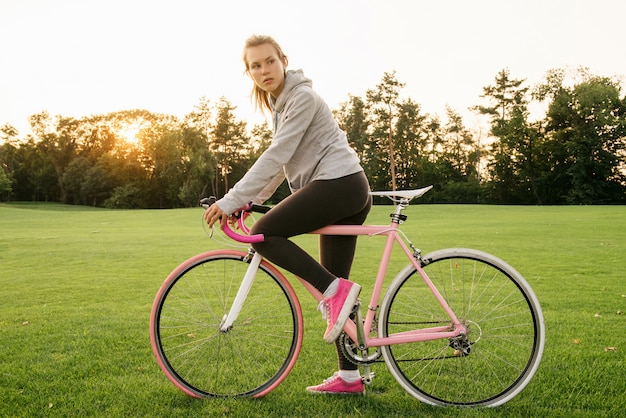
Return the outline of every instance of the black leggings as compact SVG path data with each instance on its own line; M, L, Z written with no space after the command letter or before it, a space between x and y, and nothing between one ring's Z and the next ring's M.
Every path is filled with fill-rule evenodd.
M252 228L251 234L264 234L265 240L260 243L253 244L253 248L267 259L310 283L318 290L323 293L335 278L340 277L348 279L354 256L357 236L336 236L320 235L319 241L320 263L288 238L309 232L333 224L344 224L361 225L365 220L371 207L368 178L361 172L337 179L313 181L283 200L257 221ZM339 368L345 370L355 370L357 366L349 362L337 346L339 361Z
M359 225L364 222L371 207L371 200L367 178L362 171L339 179L314 181L283 200L255 223L252 228L252 234L264 234L265 241L253 245L254 249L267 259L310 283L318 290L323 293L336 277L348 278L353 260L357 236L329 236L321 235L319 241L320 263L287 238L310 232L325 226L335 224L352 224Z

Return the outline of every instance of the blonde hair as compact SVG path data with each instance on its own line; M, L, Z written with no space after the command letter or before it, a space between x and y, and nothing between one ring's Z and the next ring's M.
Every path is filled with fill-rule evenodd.
M246 60L246 56L248 48L259 46L265 44L271 44L276 50L278 57L285 66L287 65L287 57L280 46L271 36L263 35L254 35L246 40L243 52L243 59L245 66L245 72L250 75L249 69L249 64ZM262 111L267 110L270 114L272 110L270 103L270 93L263 90L253 82L253 86L251 96L254 100L256 108Z

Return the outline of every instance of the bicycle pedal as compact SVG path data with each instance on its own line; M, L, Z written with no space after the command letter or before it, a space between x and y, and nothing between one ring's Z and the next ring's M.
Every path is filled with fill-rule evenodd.
M361 378L363 384L366 385L370 385L372 384L372 380L375 376L376 375L375 372L370 372L365 374L367 375Z

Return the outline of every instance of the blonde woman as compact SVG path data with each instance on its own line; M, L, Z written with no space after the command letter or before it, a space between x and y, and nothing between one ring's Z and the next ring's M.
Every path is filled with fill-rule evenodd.
M312 89L312 82L300 71L287 70L288 60L278 43L271 37L254 35L246 41L243 55L246 71L254 82L252 94L258 108L272 114L274 133L271 145L243 177L229 192L206 211L205 218L210 227L223 217L228 217L249 202L261 203L268 199L286 177L292 193L256 222L251 233L265 235L265 241L253 245L254 249L269 260L310 283L325 296L320 306L329 324L323 339L328 343L336 342L360 292L360 286L348 280L356 244L356 236L320 236L319 248L320 258L318 262L288 238L334 224L363 224L371 207L370 187L356 154L349 145L345 133L340 130L327 105ZM319 385L306 388L311 393L364 393L364 387L357 366L348 361L337 346L339 361L339 371Z

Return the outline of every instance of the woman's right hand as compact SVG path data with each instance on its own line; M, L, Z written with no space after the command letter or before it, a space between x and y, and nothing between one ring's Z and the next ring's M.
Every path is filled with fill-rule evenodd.
M223 218L227 217L226 213L222 211L216 203L214 203L204 212L204 217L210 229L215 223L219 221Z

